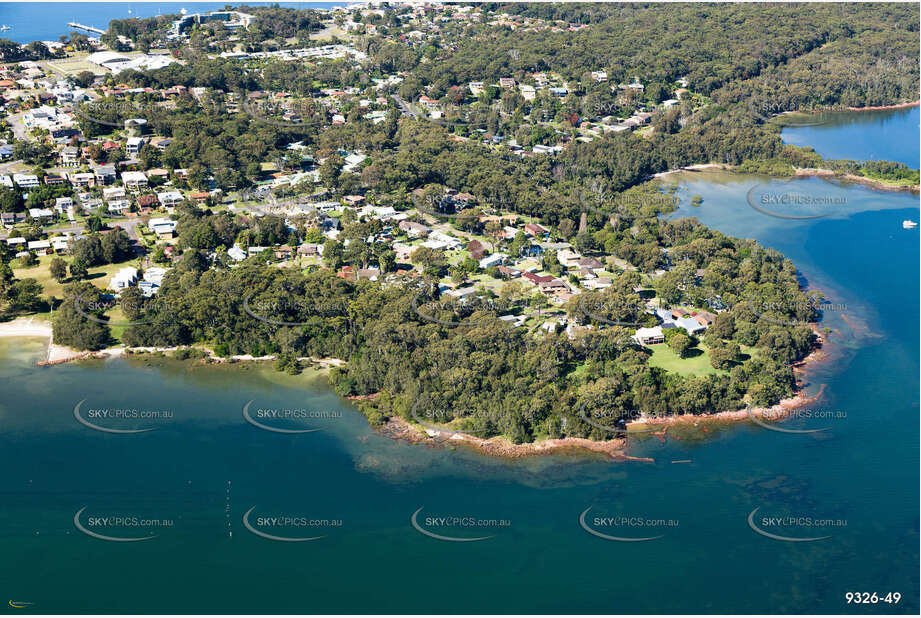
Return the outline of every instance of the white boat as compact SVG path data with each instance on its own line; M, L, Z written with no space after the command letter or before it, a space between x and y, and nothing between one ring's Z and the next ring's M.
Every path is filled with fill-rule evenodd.
M10 26L3 24L5 25L0 26L0 31L7 31L11 29Z
M904 220L902 223L903 228L906 229L912 229L916 227L917 227L918 223L911 220Z

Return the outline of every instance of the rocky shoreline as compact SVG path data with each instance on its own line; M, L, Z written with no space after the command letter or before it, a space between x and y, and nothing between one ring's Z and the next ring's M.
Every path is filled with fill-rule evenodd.
M424 429L397 416L391 416L378 430L384 436L434 448L448 446L464 446L483 454L508 458L516 458L556 454L594 453L607 455L611 460L654 462L652 458L634 457L627 454L627 438L618 438L606 441L598 441L582 438L570 438L548 439L530 443L516 444L501 436L486 439L460 432L432 429ZM645 417L629 423L626 429L636 431L651 426L662 427L661 431L643 432L648 435L662 435L672 426L689 425L698 426L702 423L748 421L752 416L765 420L777 421L789 417L795 410L820 400L824 394L824 383L814 395L807 395L801 384L795 395L769 407L749 408L697 415L692 414L662 417ZM810 354L793 365L794 373L803 373L829 357L822 348L828 341L814 323L812 328L817 337L817 346ZM347 399L368 399L374 396L362 396Z

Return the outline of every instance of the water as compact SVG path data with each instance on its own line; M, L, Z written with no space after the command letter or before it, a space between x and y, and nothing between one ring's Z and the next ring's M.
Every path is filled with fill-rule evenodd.
M918 138L919 134L919 107L903 109L833 113L821 115L825 123L817 126L787 127L781 131L784 142L799 146L811 146L824 157L834 159L873 160L887 160L903 163L913 169L919 168Z
M240 3L214 2L198 2L194 1L184 2L63 2L50 4L42 2L0 2L0 24L10 25L10 30L0 33L0 38L6 38L21 43L28 43L36 40L57 41L60 35L67 35L73 30L66 25L71 21L106 30L111 20L173 14L178 14L183 7L189 12L203 12L223 9L230 4L236 6ZM275 4L285 7L304 9L330 8L336 6L346 6L348 2L286 2L270 3L257 0L245 3L251 6ZM48 18L49 7L53 7L54 16ZM99 35L83 32L92 36Z
M0 338L0 470L0 580L10 599L35 603L36 612L247 613L656 613L918 613L919 232L901 229L901 220L918 217L918 197L815 179L799 179L792 187L801 194L839 199L818 220L775 219L749 207L745 197L790 191L790 182L716 173L672 175L683 198L703 195L703 206L680 209L727 234L753 237L793 259L810 287L821 289L839 310L826 312L830 359L806 375L808 393L825 386L823 399L811 409L846 413L844 418L790 420L784 429L829 428L822 433L784 434L741 423L682 429L664 442L655 437L633 442L630 454L654 459L654 464L561 456L507 462L461 451L412 446L376 435L356 411L330 393L320 376L290 377L252 366L212 367L126 358L36 369L43 350L40 340ZM762 516L808 516L835 520L838 525L818 528L826 540L802 543L780 542L754 533L746 520L756 507L758 526ZM323 430L294 436L264 431L248 423L241 412L249 400L252 415L267 407L339 412L341 417L299 420L274 426ZM108 407L174 411L173 419L120 421L92 418L92 410ZM509 526L437 528L426 517L466 517L508 520ZM673 527L604 527L595 517L624 516L677 521ZM848 606L846 592L900 592L902 603ZM75 421L74 406L84 418L111 427L157 428L147 434L117 435L95 431ZM595 537L579 527L579 515L589 508L588 527L616 536L663 536L647 542L614 542ZM415 531L409 518L419 509L422 528L453 537L496 535L483 541L460 543L437 540ZM91 519L110 516L167 520L170 526L107 526ZM78 531L73 516L86 506L78 521L88 530L126 537L159 536L142 542L106 542ZM257 517L303 517L329 520L325 525L275 527ZM296 543L263 539L243 527L249 509L255 529L283 536L326 538ZM770 530L792 537L818 536L809 527L789 526Z

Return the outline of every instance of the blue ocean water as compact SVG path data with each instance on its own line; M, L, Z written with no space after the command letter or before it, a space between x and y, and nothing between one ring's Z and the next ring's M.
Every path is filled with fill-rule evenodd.
M810 146L826 158L862 160L887 160L903 163L913 169L919 168L919 154L918 143L920 130L919 126L919 107L904 109L833 113L822 115L824 123L817 126L787 127L781 132L784 142L799 146Z

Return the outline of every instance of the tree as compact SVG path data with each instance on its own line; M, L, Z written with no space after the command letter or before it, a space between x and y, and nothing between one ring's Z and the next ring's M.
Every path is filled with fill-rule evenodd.
M100 290L88 282L70 283L65 289L63 302L54 314L52 326L54 343L81 350L97 350L103 348L110 339L110 330L104 322L101 309L93 310L93 303L99 299Z
M131 256L131 240L127 233L122 228L117 228L107 234L103 235L100 241L100 246L103 260L107 263L115 263L120 262Z
M75 280L84 280L88 275L88 269L86 263L82 259L76 258L71 263L69 268L71 277Z
M339 188L339 178L345 163L343 159L339 155L334 153L326 158L320 166L319 171L319 177L324 186L333 189Z
M50 267L50 274L58 283L62 283L67 276L67 263L59 257L55 257L51 260Z
M668 342L669 347L681 358L685 358L688 352L692 347L692 342L690 337L681 333L677 333L671 337Z
M711 347L709 351L711 366L717 369L729 369L738 359L741 353L739 345L735 343Z
M35 279L30 278L14 282L11 288L8 296L9 304L9 309L14 312L29 311L35 311L42 305L41 296L42 288Z

